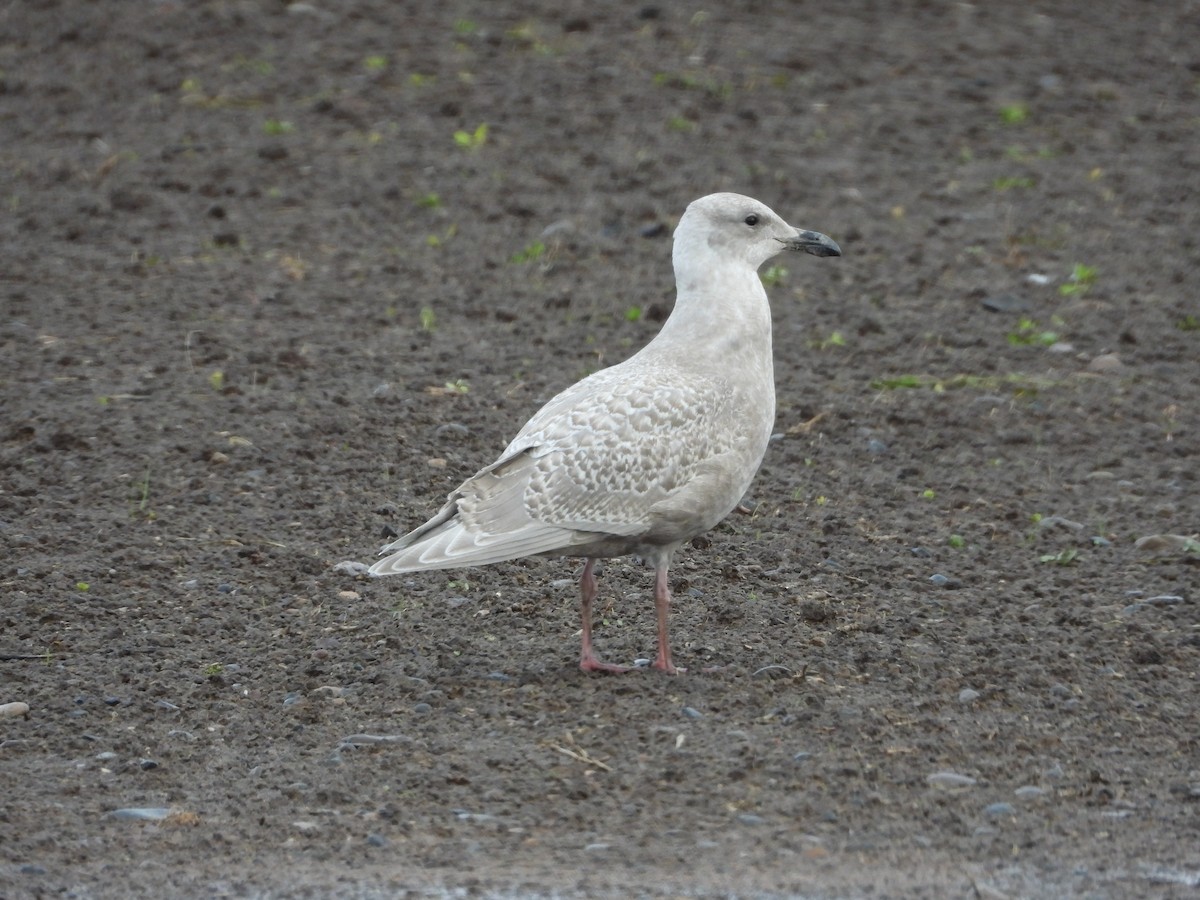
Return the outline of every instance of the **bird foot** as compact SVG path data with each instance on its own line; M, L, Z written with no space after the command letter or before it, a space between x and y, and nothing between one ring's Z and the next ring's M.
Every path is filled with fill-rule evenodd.
M599 672L611 674L623 674L631 671L631 667L624 666L603 662L594 656L583 656L580 661L580 669L586 672Z

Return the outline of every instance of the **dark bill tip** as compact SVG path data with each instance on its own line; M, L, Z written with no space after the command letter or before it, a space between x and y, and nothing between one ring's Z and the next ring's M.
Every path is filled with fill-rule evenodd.
M794 238L783 241L790 249L799 250L820 257L842 256L841 250L838 244L831 238L824 234L813 231L798 230Z

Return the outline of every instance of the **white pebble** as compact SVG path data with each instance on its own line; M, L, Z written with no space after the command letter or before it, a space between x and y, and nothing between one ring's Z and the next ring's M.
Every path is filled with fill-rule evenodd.
M28 718L30 712L30 708L28 704L23 702L11 702L0 705L0 718L11 717L24 717Z
M939 787L948 788L970 787L977 784L977 780L972 777L953 772L945 771L931 774L927 778L927 782L931 785Z

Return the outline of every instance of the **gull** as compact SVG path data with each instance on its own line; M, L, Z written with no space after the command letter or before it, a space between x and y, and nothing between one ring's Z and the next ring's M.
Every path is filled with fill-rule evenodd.
M782 251L800 251L820 257L841 256L839 244L822 233L794 228L763 203L736 193L715 193L690 203L673 235L673 263L677 292L674 309L655 338L631 358L579 380L546 403L524 426L495 461L465 480L432 518L385 547L369 571L373 576L484 565L536 555L582 557L585 561L580 582L582 630L581 670L616 673L629 668L599 660L592 642L592 610L597 591L596 560L631 555L653 567L658 650L651 667L673 674L684 670L673 665L668 633L670 561L678 547L712 528L737 507L758 470L774 426L775 404L770 303L757 269Z

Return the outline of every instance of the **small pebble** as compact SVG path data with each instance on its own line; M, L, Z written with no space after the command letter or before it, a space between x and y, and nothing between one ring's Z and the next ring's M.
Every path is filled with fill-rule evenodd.
M1074 531L1081 531L1084 527L1083 523L1069 519L1059 515L1046 516L1039 520L1038 525L1040 529L1048 529L1054 527L1059 527Z
M1026 785L1015 789L1014 794L1018 797L1024 799L1030 799L1042 796L1046 793L1042 788L1032 785Z
M341 746L349 745L353 746L379 744L400 743L407 743L411 740L408 736L399 734L353 734L341 740Z
M950 579L946 576L940 573L936 573L929 578L930 582L937 586L944 586L949 583Z
M977 784L977 780L972 777L949 771L944 771L931 774L927 778L927 782L931 785L939 787L950 788L969 787Z
M428 714L432 712L432 707L430 704L423 702L416 703L413 708L413 712L419 714Z
M29 718L30 708L28 704L23 702L11 702L0 705L0 718L11 718L20 717Z
M958 697L959 702L964 704L973 702L981 696L979 692L973 689L965 688L959 692Z
M694 708L686 706L682 708L682 712L685 717L696 719L702 718L703 714Z
M377 833L370 833L367 838L367 843L371 846L383 848L387 846L388 842L385 837Z
M1136 540L1134 544L1134 549L1143 552L1155 553L1182 552L1197 546L1197 541L1183 535L1167 534L1153 534L1144 536Z
M452 812L457 818L464 821L479 822L490 822L496 819L495 815L484 813L474 813L464 809L454 809Z
M1012 804L1005 802L997 802L988 805L983 811L985 815L990 817L1009 816L1016 814L1015 808Z
M740 823L746 825L758 825L765 824L765 819L760 816L753 814L740 814L737 818Z
M332 571L336 574L341 574L355 576L366 575L369 571L369 566L364 563L356 561L342 561L333 566Z
M153 759L144 758L140 759L138 764L141 769L145 771L149 771L159 767L159 763Z
M796 762L803 762L813 758L813 753L808 751L799 751L793 755L792 759Z
M1165 594L1147 598L1144 602L1149 605L1160 606L1167 606L1182 603L1184 598L1178 595L1173 595Z
M1024 298L1014 294L1001 294L982 299L981 304L985 310L992 312L1012 313L1017 312L1028 312L1031 308L1030 303Z
M1096 357L1088 364L1087 368L1089 371L1102 374L1121 370L1124 365L1117 354L1103 354Z

